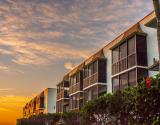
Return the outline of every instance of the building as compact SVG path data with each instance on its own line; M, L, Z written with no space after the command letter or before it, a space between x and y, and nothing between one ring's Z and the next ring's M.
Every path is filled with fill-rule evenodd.
M66 77L65 75L63 79L58 85L57 83L57 98L56 105L57 103L56 111L59 112L65 112L69 110L69 77L67 73Z
M69 97L67 94L67 106L69 105L69 110L79 110L82 106L86 102L95 98L105 93L111 93L117 90L121 90L129 86L134 86L144 78L147 76L152 76L157 74L158 64L155 60L159 60L157 38L156 22L155 13L151 11L151 13L138 22L116 38L114 39L104 47L96 53L87 59L67 74L68 78L69 84L67 84L67 91L69 91ZM59 109L64 109L64 105L60 105ZM57 110L57 112L64 112L61 110ZM58 87L57 92L59 89L59 83L57 87ZM147 68L150 67L150 70ZM64 87L64 85L61 86Z
M57 93L55 88L48 88L46 89L35 97L29 102L24 106L23 111L23 117L25 118L29 117L33 115L46 114L51 113L55 113L56 111L56 99L57 95L56 95Z

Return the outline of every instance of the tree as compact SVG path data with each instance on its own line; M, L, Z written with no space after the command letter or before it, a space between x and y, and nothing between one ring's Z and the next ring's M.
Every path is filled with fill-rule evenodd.
M157 36L158 44L159 58L160 59L160 7L159 0L153 0L153 3L156 17L157 23ZM160 70L160 61L159 62L159 72Z

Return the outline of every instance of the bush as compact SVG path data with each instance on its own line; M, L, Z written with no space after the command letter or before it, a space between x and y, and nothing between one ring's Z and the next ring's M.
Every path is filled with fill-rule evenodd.
M62 114L62 117L65 123L65 125L159 125L160 121L160 74L157 75L157 76L145 79L136 86L127 88L122 91L118 91L112 94L106 94L92 101L87 102L81 110L81 111L77 112L77 111L66 112ZM56 125L56 122L58 122L61 116L60 114L47 114L49 115L44 115L34 116L28 119L23 119L17 120L17 125L44 125L46 121L47 122L51 125Z

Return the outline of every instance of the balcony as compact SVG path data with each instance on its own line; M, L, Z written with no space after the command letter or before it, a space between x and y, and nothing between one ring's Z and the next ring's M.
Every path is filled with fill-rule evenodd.
M69 90L71 91L69 92L70 94L75 93L79 91L82 91L82 86L81 88L80 82L77 83L73 85L69 87L71 88Z
M57 100L64 98L62 99L66 98L69 98L69 95L68 90L62 90L61 92L57 93Z
M84 81L84 86L83 87L85 88L93 84L98 82L98 72L94 74L89 77L85 78Z
M84 89L96 83L106 83L106 77L107 79L106 73L106 69L107 71L106 66L106 60L105 58L101 58L99 59L98 59L90 64L89 64L84 68L84 72L83 85L83 89Z

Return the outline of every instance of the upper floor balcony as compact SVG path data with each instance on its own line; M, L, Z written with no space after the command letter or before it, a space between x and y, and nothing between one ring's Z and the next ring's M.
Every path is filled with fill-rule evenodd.
M84 71L83 85L83 89L93 86L93 84L98 83L106 83L106 70L107 72L106 65L106 59L104 58L100 58L91 63L85 66Z
M135 33L135 34L126 39L122 42L112 49L112 75L114 75L122 72L135 66L138 66L147 67L148 63L147 58L147 49L146 34L141 34Z
M76 93L77 92L79 92L83 91L83 71L79 71L77 72L71 76L70 77L70 84L69 93L70 95Z
M57 100L64 99L70 98L69 97L69 85L68 76L67 79L63 79L62 82L60 82L57 86Z

